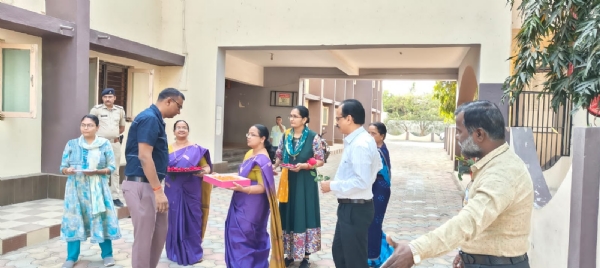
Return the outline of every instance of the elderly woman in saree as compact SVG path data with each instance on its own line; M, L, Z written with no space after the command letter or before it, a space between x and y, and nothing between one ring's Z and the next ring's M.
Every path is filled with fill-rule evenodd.
M209 150L189 141L188 137L190 128L187 122L183 120L177 120L174 125L175 142L169 146L169 167L187 168L192 167L202 167L201 171L194 174L190 173L178 174L171 173L166 176L165 185L165 194L169 200L168 228L166 244L167 258L181 265L192 265L202 260L203 254L202 242L205 232L208 215L208 208L212 186L202 180L203 175L211 172L212 167Z
M239 169L239 175L248 178L252 181L250 186L243 187L238 184L230 189L234 190L225 225L225 261L228 268L268 268L284 268L281 224L275 187L273 168L269 156L270 143L268 129L263 125L258 124L251 127L246 135L248 146L252 149L247 152ZM270 217L270 236L266 229ZM269 263L269 255L271 251L271 259Z
M74 266L80 256L80 241L86 241L89 236L91 243L99 243L104 266L112 266L116 264L113 258L112 241L121 237L118 221L118 217L113 203L109 185L110 174L115 170L115 159L110 141L106 139L96 136L100 120L94 115L85 115L80 122L81 137L67 141L62 157L60 168L60 172L68 176L65 189L64 206L64 213L61 226L61 238L67 242L67 258L62 268L70 268Z
M375 141L377 145L383 167L378 173L375 181L372 187L374 208L375 209L374 218L369 228L368 235L368 266L378 268L392 255L394 249L386 240L386 235L382 230L382 226L385 214L391 193L391 164L388 150L384 140L387 133L387 128L382 122L374 122L368 127L368 131Z

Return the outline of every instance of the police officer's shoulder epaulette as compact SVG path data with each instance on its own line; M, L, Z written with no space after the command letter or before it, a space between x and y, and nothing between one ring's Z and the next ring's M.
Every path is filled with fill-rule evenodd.
M123 106L118 105L114 104L113 106L116 108L120 109L124 109Z
M94 108L98 109L103 107L103 104L99 104L97 105L96 105L92 108Z

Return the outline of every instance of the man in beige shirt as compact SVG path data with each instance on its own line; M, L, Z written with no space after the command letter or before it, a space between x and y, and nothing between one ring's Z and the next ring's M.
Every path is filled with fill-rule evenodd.
M529 268L527 253L529 246L530 223L534 200L533 186L531 178L525 164L509 147L505 140L504 120L500 111L495 104L488 101L477 101L461 105L456 112L456 136L465 158L480 158L471 168L473 175L472 180L465 192L464 208L457 215L438 228L406 244L396 244L388 235L388 242L395 247L394 253L382 267L410 267L425 259L442 255L460 246L460 250L453 263L453 267L476 268L499 267Z
M116 168L111 177L111 192L114 204L119 207L123 207L124 205L120 199L123 199L120 183L119 169L120 167L121 148L120 135L125 131L125 112L123 106L115 105L114 103L116 99L115 94L115 90L111 88L106 88L101 93L103 104L96 105L91 109L90 114L96 115L99 119L100 123L97 135L107 139L111 142L115 158Z

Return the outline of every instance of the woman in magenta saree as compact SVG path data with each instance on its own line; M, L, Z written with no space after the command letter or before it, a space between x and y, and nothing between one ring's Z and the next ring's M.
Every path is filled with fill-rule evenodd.
M211 172L212 166L209 151L202 147L187 140L189 128L185 121L181 120L175 123L174 129L176 137L176 142L169 146L169 167L182 167L182 168L199 166L203 168L202 172L194 174L167 174L165 181L165 194L169 202L167 239L166 244L166 252L168 259L182 265L192 265L202 260L203 255L202 242L203 233L207 211L202 212L206 198L202 195L207 193L203 188L202 175Z
M283 255L283 239L274 179L271 161L267 153L270 148L268 129L262 125L254 125L246 135L248 144L252 149L247 152L239 169L239 175L252 180L251 186L242 187L238 185L231 190L234 190L225 225L225 261L228 268L284 268ZM267 230L269 219L271 219L270 230L270 236ZM273 253L269 263L269 256L272 249Z

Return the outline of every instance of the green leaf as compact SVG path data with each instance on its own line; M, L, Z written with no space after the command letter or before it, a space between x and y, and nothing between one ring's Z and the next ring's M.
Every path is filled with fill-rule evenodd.
M316 173L314 171L310 171L311 176L316 176Z
M521 28L515 39L518 47L516 54L510 57L514 64L514 71L505 81L503 87L504 99L510 99L511 103L524 91L529 91L533 90L530 83L535 74L541 71L537 67L543 67L549 70L545 75L546 81L542 83L542 92L549 92L552 96L551 107L556 111L561 107L572 101L574 110L578 109L583 105L588 105L594 97L600 94L600 18L600 1L564 0L523 0L520 6L512 5L514 0L507 0L512 9L516 9L523 19ZM569 62L574 65L573 73L567 77Z

